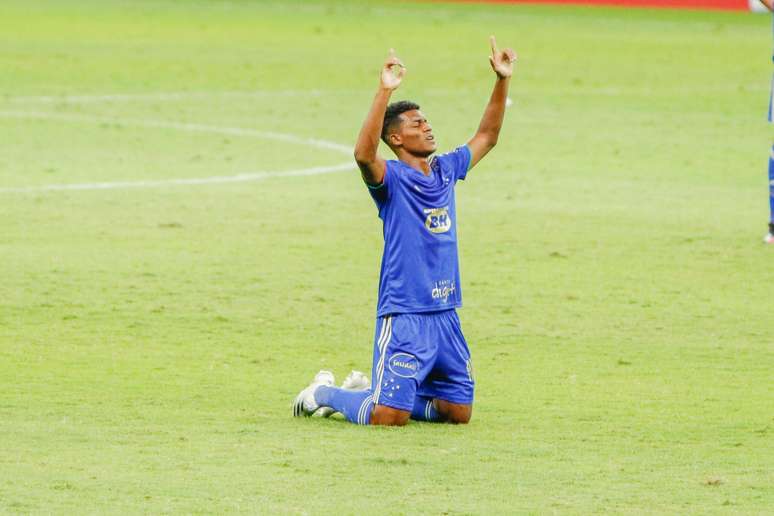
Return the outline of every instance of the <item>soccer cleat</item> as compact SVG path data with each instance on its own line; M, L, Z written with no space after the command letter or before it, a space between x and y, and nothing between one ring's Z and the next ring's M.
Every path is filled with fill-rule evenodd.
M321 386L334 386L335 382L334 375L329 371L322 370L316 374L312 383L307 387L301 391L295 399L293 405L293 417L310 416L316 412L320 407L317 403L314 396L315 390Z
M370 388L370 382L368 378L364 373L357 371L351 371L342 384L342 388L347 390L356 391L362 391L366 390Z
M763 242L766 244L774 244L774 233L771 233L771 232L764 236Z
M354 391L363 391L370 388L370 382L367 376L361 372L352 370L342 383L341 388L345 390ZM329 407L322 407L314 413L314 417L320 417L327 418L334 414L336 411Z

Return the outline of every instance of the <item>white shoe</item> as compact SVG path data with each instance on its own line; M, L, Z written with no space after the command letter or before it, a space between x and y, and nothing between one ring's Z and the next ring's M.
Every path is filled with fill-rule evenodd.
M315 400L314 393L319 386L334 386L335 382L334 375L329 371L322 370L316 374L312 383L307 387L301 391L295 399L293 405L293 417L310 416L316 412L320 407Z
M368 378L364 373L357 371L351 371L342 384L342 388L347 390L356 391L361 391L368 390L371 384Z
M766 244L774 244L774 234L770 233L769 233L764 237L763 242Z
M352 370L342 383L341 388L345 390L354 391L362 391L370 389L370 382L367 376L361 372ZM334 414L336 411L329 407L322 407L315 412L314 416L327 418Z

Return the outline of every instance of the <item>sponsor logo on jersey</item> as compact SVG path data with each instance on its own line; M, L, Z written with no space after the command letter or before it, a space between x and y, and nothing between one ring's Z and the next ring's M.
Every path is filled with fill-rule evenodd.
M452 294L456 292L456 286L454 281L450 280L443 280L435 283L433 289L432 287L431 295L433 299L439 299L445 303L448 301L448 297Z
M419 363L415 356L407 353L396 353L391 356L388 362L388 366L391 372L396 375L405 378L412 378L417 375L419 368Z
M450 230L452 221L448 212L448 205L440 208L428 208L423 210L427 217L425 222L425 226L431 233L444 233Z

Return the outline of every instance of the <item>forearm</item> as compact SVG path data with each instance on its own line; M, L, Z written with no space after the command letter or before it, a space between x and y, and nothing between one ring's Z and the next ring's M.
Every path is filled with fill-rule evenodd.
M391 96L392 90L380 86L375 96L370 109L360 131L355 148L355 158L357 162L365 164L373 162L376 159L379 142L381 134L383 121L388 103Z
M485 138L492 145L496 144L503 121L509 87L510 77L500 77L498 76L489 101L486 108L478 129L477 134Z
M761 3L770 11L774 11L774 0L760 0Z

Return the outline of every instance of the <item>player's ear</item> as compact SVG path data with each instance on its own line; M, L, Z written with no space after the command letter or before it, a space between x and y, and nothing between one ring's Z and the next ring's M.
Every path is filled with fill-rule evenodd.
M388 137L389 142L391 146L395 146L396 147L401 145L402 143L402 139L400 135L396 133L391 133Z

